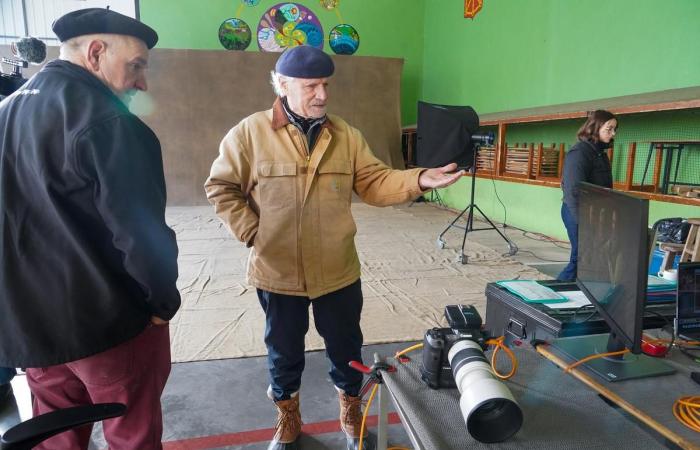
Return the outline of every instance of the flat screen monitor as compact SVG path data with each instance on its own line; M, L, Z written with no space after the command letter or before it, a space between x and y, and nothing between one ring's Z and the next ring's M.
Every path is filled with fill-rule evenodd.
M648 255L648 200L610 189L586 183L580 183L579 188L577 285L594 306L611 330L609 335L576 337L565 343L567 353L576 360L598 353L613 352L628 349L631 354L593 359L586 366L610 381L673 373L672 369L662 362L642 354L642 336L644 309L646 304Z
M470 106L459 106L435 104L419 101L418 106L416 160L417 166L430 168L440 167L455 161L460 168L468 169L473 165L474 153L471 136L479 128L479 119L477 113Z
M648 257L648 200L586 183L581 183L579 190L579 250L577 284L603 317L611 329L611 352L627 348L634 354L641 353L642 322L646 297Z

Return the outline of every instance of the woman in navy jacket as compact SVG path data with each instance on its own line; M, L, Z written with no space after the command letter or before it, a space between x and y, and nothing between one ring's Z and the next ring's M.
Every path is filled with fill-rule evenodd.
M561 209L561 214L571 245L571 253L569 263L556 279L564 281L572 281L576 279L577 271L578 237L578 208L579 182L586 182L609 188L613 187L611 164L605 151L612 146L618 123L616 117L610 112L603 110L596 110L589 114L586 121L577 132L578 142L572 146L565 158L561 182L564 197Z

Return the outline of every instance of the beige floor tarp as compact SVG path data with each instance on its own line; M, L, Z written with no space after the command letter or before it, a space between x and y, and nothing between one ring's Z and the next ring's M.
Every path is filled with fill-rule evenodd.
M440 250L436 245L437 236L455 216L453 212L418 203L411 206L380 208L354 203L353 210L358 230L356 242L362 264L364 303L362 326L365 344L388 342L420 340L427 329L443 322L443 307L449 304L475 304L483 316L485 309L484 289L487 282L505 279L540 279L546 277L534 269L502 256L492 250L468 240L466 250L470 263L465 265L456 262L456 247L462 243L459 230L450 232L450 247ZM180 277L178 282L183 298L183 306L171 323L173 360L178 362L264 355L266 351L263 340L264 318L254 289L245 283L245 268L248 250L230 236L209 207L172 207L167 210L168 221L176 231L180 248ZM323 342L314 329L312 321L306 343L307 350L323 349Z

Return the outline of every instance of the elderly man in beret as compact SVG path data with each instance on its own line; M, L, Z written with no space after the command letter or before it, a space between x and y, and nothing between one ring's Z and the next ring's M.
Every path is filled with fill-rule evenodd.
M347 437L347 448L356 449L360 435L362 374L349 367L348 361L361 361L362 336L360 319L363 301L360 279L360 265L354 243L355 224L350 210L353 190L365 202L378 206L398 204L415 198L427 190L452 184L464 174L453 164L437 169L392 170L374 156L360 132L338 116L327 114L328 94L327 88L335 67L329 55L311 46L299 46L287 50L280 56L272 73L272 81L278 97L270 110L259 112L244 119L225 136L205 187L208 198L231 233L251 248L247 273L249 282L255 286L266 317L265 341L268 351L270 379L268 394L278 409L276 433L269 449L297 449L301 426L299 390L304 363L304 339L309 323L309 305L313 310L316 328L325 342L331 377L339 396L341 426ZM365 439L364 449L374 448L372 439Z
M81 404L119 402L127 405L125 416L103 422L105 439L112 450L161 449L162 428L160 397L170 371L170 348L168 323L181 305L177 285L177 249L174 232L166 225L164 217L166 195L160 145L155 135L139 118L130 113L125 102L133 92L147 89L145 74L149 51L158 41L154 30L138 21L105 9L88 9L70 12L54 22L53 29L61 42L60 58L50 62L20 89L0 103L0 121L5 129L1 143L0 192L2 250L0 256L0 366L25 367L36 415ZM36 447L44 449L87 449L92 429L88 426L59 434Z

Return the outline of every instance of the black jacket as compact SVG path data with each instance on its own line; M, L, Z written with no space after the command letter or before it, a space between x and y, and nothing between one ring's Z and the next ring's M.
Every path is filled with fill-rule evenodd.
M579 141L571 147L565 158L561 181L561 185L564 196L564 202L570 210L573 216L578 222L578 200L579 192L578 183L582 181L609 188L613 187L612 172L611 165L606 152L601 148L595 144L588 141Z
M148 325L151 314L169 320L181 305L177 286L177 247L174 234L164 221L166 196L160 144L153 132L140 120L101 82L84 69L68 62L57 60L49 63L20 90L0 103L0 240L0 366L19 367L43 367L79 359L108 349L137 335Z

